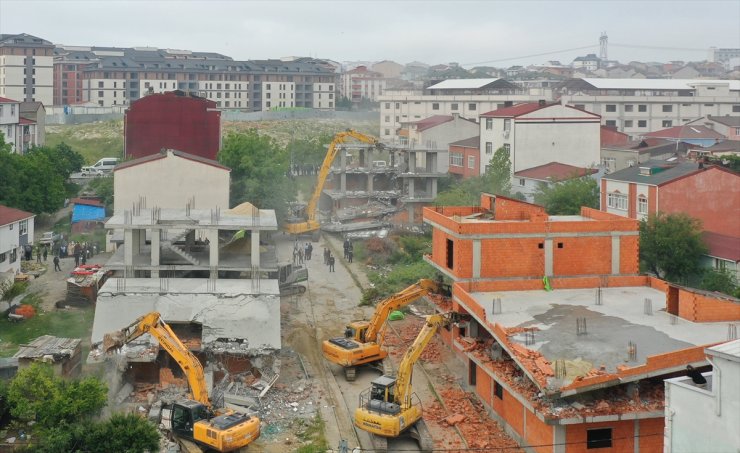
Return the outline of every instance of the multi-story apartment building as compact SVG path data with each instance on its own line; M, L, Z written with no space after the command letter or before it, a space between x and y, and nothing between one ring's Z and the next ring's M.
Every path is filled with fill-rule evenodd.
M481 112L486 112L518 103L552 99L551 90L538 88L524 89L503 79L489 78L485 79L453 79L444 81L422 90L388 90L377 98L380 102L380 138L388 142L398 143L400 139L395 132L404 124L420 120L436 115L448 115L457 114L464 118L477 120Z
M23 252L23 247L33 243L35 214L2 205L0 205L0 273L9 273L13 275L21 270L21 261L20 257Z
M370 70L365 66L359 66L351 70L347 71L342 74L340 90L342 96L347 98L354 103L358 103L364 99L375 101L383 93L386 88L387 80L384 78L382 73Z
M716 116L740 116L740 80L672 79L615 79L583 78L566 81L560 88L560 101L566 104L601 115L603 125L615 127L620 131L635 136L643 135L648 132L686 124L693 120L709 115Z
M600 162L600 119L598 115L569 106L558 104L549 104L544 101L520 104L483 113L480 117L481 162L480 171L484 173L494 154L500 148L504 148L509 154L513 172L519 171L553 162L582 167L589 167Z
M320 60L299 58L288 61L276 60L235 61L230 57L214 53L152 48L65 47L55 49L55 99L63 105L82 102L103 106L128 105L133 101L149 94L178 90L197 94L216 103L217 108L259 111L277 108L303 108L334 109L337 78L332 66Z
M24 153L34 146L40 146L44 144L44 134L39 128L35 120L21 116L21 107L25 104L14 100L0 97L0 132L3 136L4 143L11 144L11 152Z
M0 34L0 97L26 101L39 101L46 105L52 105L53 99L53 53L54 45L50 42L28 34Z

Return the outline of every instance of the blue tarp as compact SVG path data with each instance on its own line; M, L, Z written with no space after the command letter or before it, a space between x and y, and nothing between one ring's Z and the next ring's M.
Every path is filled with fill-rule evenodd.
M105 217L105 208L103 207L75 204L73 211L72 218L72 224L80 221L99 220L103 220Z

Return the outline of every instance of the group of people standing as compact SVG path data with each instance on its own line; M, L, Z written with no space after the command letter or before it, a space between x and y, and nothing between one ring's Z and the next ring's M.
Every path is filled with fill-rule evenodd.
M325 247L324 250L324 264L328 266L329 268L329 272L335 272L335 258L329 249Z
M302 264L306 261L310 261L312 256L313 245L309 242L302 246L297 242L294 244L293 257L293 264Z
M354 262L353 261L353 245L351 241L347 238L345 238L345 240L343 244L344 252L344 258L350 263Z

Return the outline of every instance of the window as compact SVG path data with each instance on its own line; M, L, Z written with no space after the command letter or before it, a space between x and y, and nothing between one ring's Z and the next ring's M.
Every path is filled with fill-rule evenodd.
M601 429L593 429L587 430L587 449L612 448L612 428L603 428Z
M492 130L493 120L492 118L486 118L485 126L486 130Z
M452 103L451 106L451 110L458 110L458 103Z
M511 119L504 119L504 131L507 132L511 130Z
M468 109L471 111L475 111L477 109L477 105L474 103L469 103L468 105Z
M17 249L13 248L10 252L10 257L9 261L10 263L14 263L17 259Z
M432 109L435 110L439 110L439 103L432 103Z
M98 91L98 97L102 97L104 96L104 92L102 91Z
M391 107L390 108L390 103L385 103L385 109L390 109Z
M463 154L461 153L450 153L450 165L462 167L463 165Z
M740 105L733 105L732 108L732 112L738 113L739 111L740 113Z
M398 109L400 108L400 103L396 102L395 104L395 108Z
M666 128L668 127L672 127L672 120L663 120L662 123L662 127Z
M269 90L271 89L271 84L266 84L266 89ZM220 84L217 84L217 87L220 88Z
M468 156L468 168L470 169L474 169L475 167L475 156L471 156Z
M673 106L671 105L662 105L662 112L672 112L673 110Z
M605 124L606 126L615 127L617 126L617 124L616 120L606 120Z
M6 261L7 257L7 253L0 253L0 263L2 263Z
M104 83L103 81L99 81L98 84L98 88L102 88L104 87Z
M714 104L704 104L704 107L714 107Z
M645 128L647 125L647 121L645 120L638 120L638 127L641 128Z
M573 106L577 109L581 110L585 110L585 105L583 104L576 104Z
M486 142L485 146L485 150L486 154L492 154L493 152L493 143L491 142Z
M625 128L629 128L633 127L633 120L625 120L624 122L624 126Z
M475 386L477 382L477 366L473 360L469 358L469 367L468 384L472 386Z
M498 399L502 400L503 398L503 388L499 382L494 380L494 394Z
M524 187L526 184L526 179L524 178L520 178L519 181L519 186L520 186Z
M728 262L724 260L719 258L715 258L714 261L714 268L717 270L722 270L726 269L727 263Z
M627 211L628 205L628 197L618 192L608 193L608 197L607 204L609 208L617 209L620 210Z
M641 214L647 214L648 212L648 201L646 197L642 195L641 194L638 198L638 213Z
M390 134L390 129L385 129L384 132L385 134L383 135L389 136Z
M506 156L510 156L510 147L511 145L507 143L506 142L503 146L504 150Z
M446 267L450 269L453 269L454 256L454 241L450 239L446 239Z
M384 121L387 122L385 123L390 122L390 115L386 115L384 118Z
M606 107L606 112L616 112L616 105L612 104L607 104Z
M647 105L638 105L638 112L647 112Z
M630 104L626 104L628 105L624 105L624 111L627 112L633 112L633 108L634 106Z

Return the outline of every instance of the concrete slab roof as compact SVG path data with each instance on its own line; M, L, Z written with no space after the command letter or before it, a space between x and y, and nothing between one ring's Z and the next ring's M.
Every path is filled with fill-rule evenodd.
M179 229L186 230L195 228L202 229L239 230L243 229L275 231L278 225L274 210L259 209L259 216L229 214L222 210L218 216L214 216L215 210L199 209L191 209L188 214L184 209L157 209L143 208L135 215L131 215L131 211L116 213L106 222L106 229L164 229L168 230Z
M663 292L647 287L601 288L601 305L596 304L599 289L576 289L547 291L514 291L469 293L484 308L487 321L498 324L506 328L534 328L534 343L524 332L510 336L509 340L537 351L549 362L578 360L588 362L596 369L603 365L608 373L616 372L618 366L634 367L645 363L648 356L666 353L682 349L725 341L727 334L727 323L695 323L666 313L666 298ZM577 318L585 319L587 334L577 335ZM630 361L628 351L630 341L636 345L636 358ZM494 301L501 298L501 311L494 314ZM650 299L650 314L646 314L647 299Z
M740 362L740 339L733 341L707 348L706 352L708 355L721 357L731 361Z
M93 344L102 341L104 334L119 330L129 325L139 317L153 311L159 312L167 323L196 323L202 325L202 340L203 348L223 339L242 339L248 344L249 352L258 352L263 349L280 349L280 303L278 281L273 279L252 280L246 279L186 279L110 278L99 291L91 340Z

